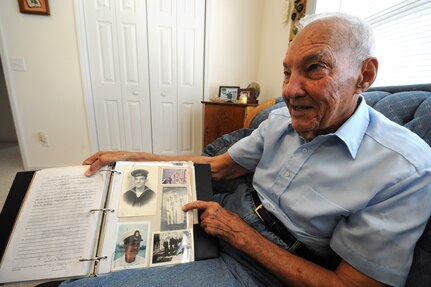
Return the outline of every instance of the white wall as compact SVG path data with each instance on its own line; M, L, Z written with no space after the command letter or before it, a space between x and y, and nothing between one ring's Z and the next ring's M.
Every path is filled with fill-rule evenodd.
M238 86L245 88L250 82L257 81L257 72L259 48L259 44L261 32L262 10L264 1L260 0L207 0L206 27L206 35L207 39L206 48L207 59L206 80L206 85L209 90L209 94L207 93L206 98L217 97L220 86Z
M6 80L14 112L14 117L17 127L18 137L25 166L30 169L51 166L80 164L85 157L90 153L79 63L72 1L50 1L51 16L20 14L17 0L0 1L1 45L3 64L6 75ZM24 57L27 68L26 72L10 70L10 59L16 57ZM43 147L36 136L40 132L45 132L49 138L50 147Z
M207 25L206 29L207 41L206 49L208 66L206 68L206 89L205 98L217 97L219 85L229 85L245 87L251 82L257 81L261 87L260 102L280 96L283 73L282 63L287 49L289 33L287 25L283 22L287 7L286 0L207 0Z
M260 49L258 71L258 81L261 86L261 94L258 99L260 103L267 100L281 96L281 92L283 77L283 66L282 64L286 53L289 41L289 34L290 30L286 23L283 22L286 14L286 9L287 7L286 0L265 0L265 6L263 11L262 32L260 40Z
M31 169L44 167L80 164L91 152L81 74L73 1L49 1L51 16L28 15L19 13L18 3L14 0L1 0L0 5L0 50L13 109L15 122L25 167ZM217 96L219 85L235 85L246 87L250 82L257 81L261 86L260 102L280 95L282 76L282 61L287 47L288 37L288 30L283 23L283 10L286 0L207 0L206 57L205 98ZM16 57L24 57L28 70L24 72L10 70L10 59ZM36 136L40 131L48 134L50 147L43 147Z

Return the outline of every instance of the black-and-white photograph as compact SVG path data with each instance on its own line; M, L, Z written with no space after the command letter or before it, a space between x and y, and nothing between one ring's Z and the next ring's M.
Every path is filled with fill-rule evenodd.
M160 230L164 231L171 230L176 230L183 229L187 228L187 220L186 213L182 210L182 206L189 201L188 198L187 187L163 187L162 198L162 210L161 223Z
M115 252L112 261L112 270L120 270L130 268L147 267L147 247L149 231L149 223L144 223L134 223L120 224L118 227L116 245Z
M138 216L153 215L156 213L157 201L157 194L154 190L154 187L157 187L157 169L153 167L130 166L124 169L124 173L125 175L123 179L121 200L120 199L118 216Z
M153 238L153 243L152 258L151 265L160 265L169 264L190 262L192 259L192 238L190 230L180 230L176 231L170 231L166 232L154 233Z
M219 89L219 98L223 100L230 101L234 101L238 100L239 93L240 87L238 86L220 86Z
M42 6L39 0L27 0L27 3L29 7L33 8L37 8Z
M163 168L162 175L162 184L188 184L187 169L181 168L182 169L174 168Z

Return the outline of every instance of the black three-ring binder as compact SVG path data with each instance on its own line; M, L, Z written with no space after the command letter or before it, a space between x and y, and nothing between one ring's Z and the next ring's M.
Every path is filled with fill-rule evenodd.
M2 259L21 206L35 171L25 171L17 173L14 180L0 215L0 224L1 228L0 239L0 253ZM219 253L217 239L205 233L198 223L193 226L195 250L195 260L203 260L218 257ZM194 164L196 181L197 200L210 201L214 198L213 197L210 166L207 164Z

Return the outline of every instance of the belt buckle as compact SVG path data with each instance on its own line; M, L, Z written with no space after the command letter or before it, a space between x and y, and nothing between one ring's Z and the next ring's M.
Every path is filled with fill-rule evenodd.
M259 212L259 210L263 208L262 204L261 204L255 208L254 211L263 223L264 222L265 222L261 216Z

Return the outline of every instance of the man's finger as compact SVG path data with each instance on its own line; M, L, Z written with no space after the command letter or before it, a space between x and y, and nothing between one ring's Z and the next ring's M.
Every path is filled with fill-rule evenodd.
M101 153L102 152L98 152L96 153L84 160L82 164L85 165L90 165L94 163L99 157Z
M85 160L83 163L85 165L90 165L89 169L85 172L86 177L87 176L91 176L95 174L98 170L104 166L108 165L111 162L117 160L112 155L110 156L108 152L98 152L93 155Z
M96 162L89 166L89 167L85 173L84 175L88 177L94 175L102 166L99 161L96 161Z
M196 209L203 210L208 208L218 203L212 202L207 202L198 200L193 202L185 204L183 207L183 211L186 212L190 210Z

